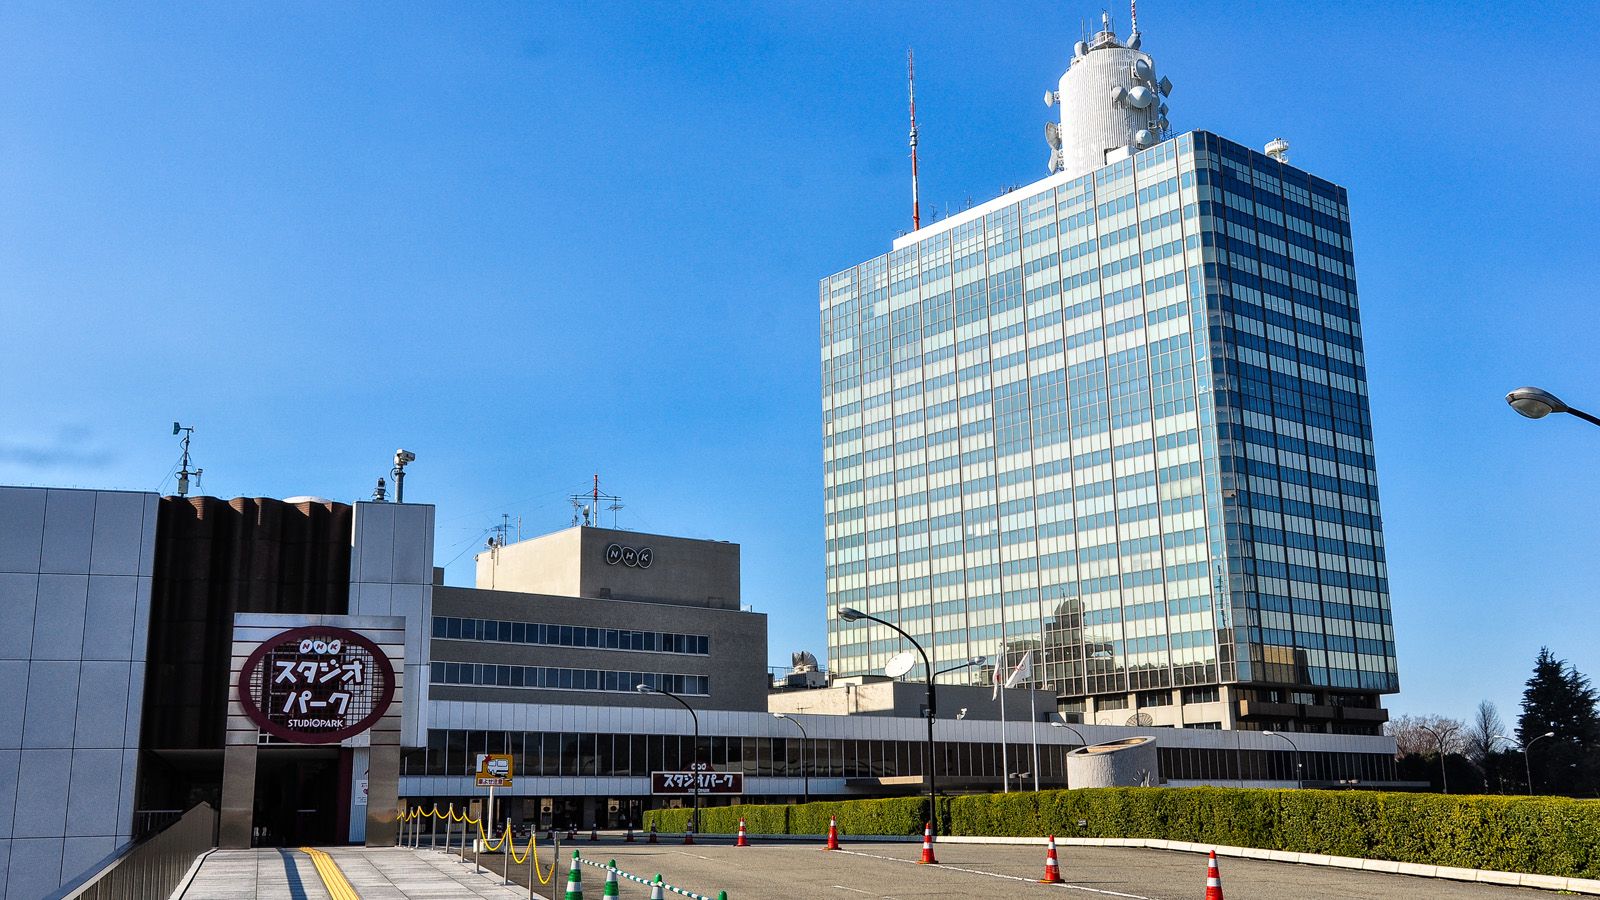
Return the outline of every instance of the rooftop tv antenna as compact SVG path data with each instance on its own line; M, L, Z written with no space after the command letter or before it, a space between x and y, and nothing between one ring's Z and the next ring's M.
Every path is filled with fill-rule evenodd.
M593 476L592 490L586 494L575 494L568 497L573 510L571 525L576 528L580 523L584 526L599 526L600 501L605 500L611 503L606 508L613 512L613 527L616 528L616 514L623 508L622 497L601 493L598 473Z
M920 212L918 174L918 132L915 115L914 72L914 55L912 50L908 49L908 87L910 120L909 141L912 175L913 231L920 229Z
M182 426L179 422L174 421L172 435L183 434L181 443L182 453L177 485L177 495L181 497L189 495L189 479L192 474L195 480L195 487L199 488L204 469L191 469L190 443L192 438L193 426Z

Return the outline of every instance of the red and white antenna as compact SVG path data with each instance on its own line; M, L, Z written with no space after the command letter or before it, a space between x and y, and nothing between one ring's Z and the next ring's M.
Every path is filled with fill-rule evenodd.
M1130 0L1130 15L1131 33L1138 33L1137 18L1137 0Z
M918 182L918 159L917 155L918 133L915 116L914 71L914 53L908 48L908 80L910 120L909 142L912 172L913 231L920 229L920 212Z

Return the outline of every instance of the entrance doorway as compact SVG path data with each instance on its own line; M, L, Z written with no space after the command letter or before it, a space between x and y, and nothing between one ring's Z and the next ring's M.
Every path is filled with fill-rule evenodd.
M348 794L348 786L341 783L338 748L289 748L262 746L257 753L252 840L253 846L280 847L314 846L347 843L348 810L340 800Z

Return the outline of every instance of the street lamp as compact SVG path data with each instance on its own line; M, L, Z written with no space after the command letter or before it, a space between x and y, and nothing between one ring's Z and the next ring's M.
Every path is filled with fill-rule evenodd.
M1442 792L1448 794L1448 784L1445 763L1445 756L1446 752L1445 739L1456 731L1457 727L1453 725L1446 726L1441 731L1437 731L1433 728L1422 723L1417 726L1435 737L1438 746L1440 757Z
M1497 734L1496 739L1503 740L1522 751L1525 758L1525 772L1527 776L1528 787L1527 792L1530 796L1534 794L1531 770L1530 750L1533 744L1542 739L1556 737L1555 731L1550 731L1534 738L1524 745L1519 744L1507 736Z
M1540 419L1552 413L1565 413L1573 415L1595 425L1600 426L1600 418L1569 406L1548 391L1534 387L1521 387L1506 394L1506 401L1519 414L1531 419Z
M1064 728L1072 732L1079 739L1081 746L1087 746L1087 740L1078 730L1071 725L1066 723L1063 712L1057 714L1063 717L1063 722L1051 721L1049 726ZM1065 761L1064 760L1063 779L1063 783L1066 788L1070 789L1070 780Z
M1269 730L1261 732L1265 735L1278 737L1288 742L1293 750L1296 772L1296 782L1297 788L1303 788L1302 766L1300 760L1300 753L1297 746L1294 741L1287 736L1279 732Z
M899 634L914 646L922 657L927 678L926 682L927 748L926 774L928 786L928 811L927 820L933 835L937 834L935 761L937 747L934 734L934 724L936 716L936 702L935 671L924 648L904 630L892 623L850 607L841 607L838 613L840 619L849 624L864 619L886 626Z
M693 708L679 696L665 689L653 688L646 684L642 683L635 686L636 691L643 694L658 694L666 696L674 700L684 707L691 715L694 734L693 753L695 763L699 763L699 733L698 718ZM691 764L693 774L692 787L693 800L692 821L693 830L697 835L700 831L700 770Z
M801 768L803 776L803 788L804 802L809 803L809 768L806 764L805 753L809 740L807 733L803 726L798 720L780 712L772 714L773 718L789 721L798 727L802 735L801 756Z
M966 668L976 665L980 665L986 661L987 657L981 656L974 656L961 663L944 668L938 670L934 675L940 675Z

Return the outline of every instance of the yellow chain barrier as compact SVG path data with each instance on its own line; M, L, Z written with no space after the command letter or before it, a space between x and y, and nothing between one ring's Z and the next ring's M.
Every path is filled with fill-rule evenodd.
M542 870L537 851L537 828L531 831L527 850L519 855L509 825L500 837L492 841L485 832L480 818L469 816L464 809L458 816L451 803L447 812L440 812L435 802L431 810L423 811L420 806L412 807L404 813L397 813L396 821L408 823L419 818L436 818L449 822L464 822L476 827L479 839L485 851L497 852L505 848L515 865L524 865L532 854L534 863L533 870L540 884L550 884L558 862L551 861L548 873Z

